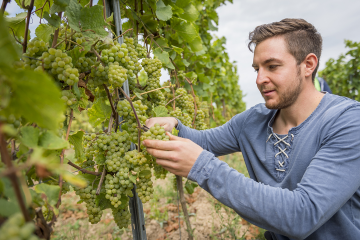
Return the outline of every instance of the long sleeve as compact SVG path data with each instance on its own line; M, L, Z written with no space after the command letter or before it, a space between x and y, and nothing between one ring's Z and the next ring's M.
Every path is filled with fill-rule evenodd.
M224 155L235 152L241 151L239 145L238 141L238 137L241 133L241 130L247 115L249 111L245 111L244 113L238 114L225 124L221 126L212 129L199 131L185 126L179 121L177 128L179 131L179 136L182 137L187 138L191 140L210 152L214 153L217 156Z
M221 153L219 149L225 145L228 150L234 148L234 144L223 144L218 147L213 145L220 144L221 140L213 144L207 142L204 146L208 147L209 151L204 150L199 157L189 173L188 178L196 182L203 188L224 204L234 209L237 213L250 222L273 232L295 239L303 239L307 237L329 220L358 190L360 185L360 176L359 172L360 166L360 107L353 107L341 114L333 124L321 143L320 148L312 159L296 189L291 190L284 188L270 186L255 181L246 177L215 157L214 154ZM219 130L216 130L205 135L213 140L210 136ZM221 129L230 129L231 125ZM194 139L200 142L198 135ZM353 235L351 239L358 239Z

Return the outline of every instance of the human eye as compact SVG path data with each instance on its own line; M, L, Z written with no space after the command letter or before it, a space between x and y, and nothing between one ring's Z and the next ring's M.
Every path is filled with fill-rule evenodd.
M274 70L279 66L277 65L270 65L269 68L270 70Z
M258 73L259 69L255 68L254 67L254 71Z

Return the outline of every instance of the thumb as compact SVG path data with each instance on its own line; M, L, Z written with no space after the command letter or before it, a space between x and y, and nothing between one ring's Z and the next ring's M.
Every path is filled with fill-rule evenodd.
M170 132L166 132L166 136L167 134L169 136L171 141L175 141L173 140L178 141L186 141L186 139L184 138L179 137L171 134Z

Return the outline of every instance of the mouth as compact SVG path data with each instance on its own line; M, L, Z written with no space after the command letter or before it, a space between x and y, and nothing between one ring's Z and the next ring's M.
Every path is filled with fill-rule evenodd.
M269 96L274 93L275 93L275 90L263 90L262 92L264 96Z

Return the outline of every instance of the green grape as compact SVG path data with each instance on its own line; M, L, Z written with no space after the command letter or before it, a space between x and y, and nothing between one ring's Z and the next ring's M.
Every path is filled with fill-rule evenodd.
M175 110L170 112L170 116L174 117L180 120L185 126L192 127L192 120L189 114L184 112L182 112L180 108L176 107Z
M32 221L30 222L25 223L24 219L21 213L16 213L12 215L11 215L5 223L3 223L0 229L0 240L16 239L33 240L38 240L39 238L35 235L34 234L35 229L35 225Z
M88 186L88 187L82 189L78 188L75 187L75 192L80 198L82 200L86 203L87 213L89 217L89 222L93 224L98 223L101 219L101 217L103 212L100 207L96 204L96 191L92 186Z

